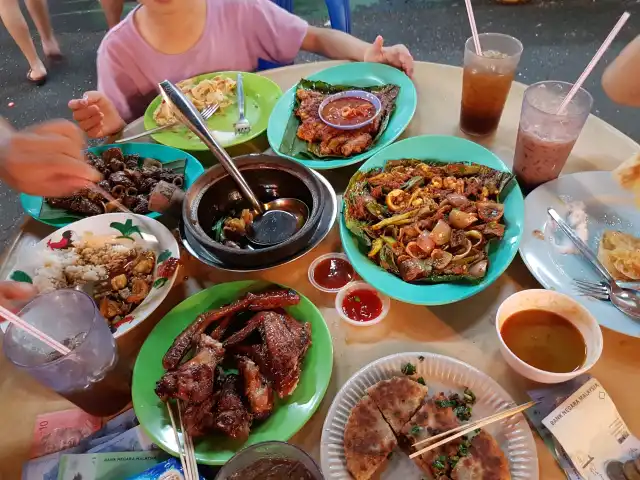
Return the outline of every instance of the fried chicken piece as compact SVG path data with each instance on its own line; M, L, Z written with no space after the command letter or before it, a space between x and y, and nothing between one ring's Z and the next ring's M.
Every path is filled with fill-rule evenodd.
M83 191L71 197L55 198L46 198L47 203L54 207L69 210L71 211L88 215L99 215L104 213L104 207L98 204L93 202L84 196L87 193Z
M211 395L200 403L188 403L183 414L183 422L188 433L193 437L197 437L205 435L214 425L214 417L213 408L215 401L215 395Z
M245 407L239 394L237 389L238 377L235 375L228 375L222 380L222 384L219 395L215 411L214 427L218 429L227 435L235 439L246 440L249 435L252 420L251 416Z
M190 349L194 338L205 331L213 322L218 321L229 315L245 310L261 311L299 304L300 298L296 291L279 289L256 294L250 293L232 303L199 315L174 341L172 345L163 357L163 367L168 370L175 368Z
M272 388L260 371L259 367L251 360L245 356L238 357L238 368L244 382L244 393L248 400L253 418L259 420L264 419L271 415L274 405Z
M225 342L225 346L229 347L237 344L245 339L255 330L259 331L264 344L259 346L253 346L243 349L259 367L261 372L271 380L278 395L283 398L291 394L297 386L301 372L301 363L311 343L311 327L309 323L302 324L289 316L270 311L260 313L251 318L246 327L230 337Z
M196 355L190 360L181 365L175 370L165 373L156 384L156 394L164 401L173 398L179 399L193 403L201 403L213 394L214 375L217 364L222 361L225 351L221 343L204 334L199 337Z

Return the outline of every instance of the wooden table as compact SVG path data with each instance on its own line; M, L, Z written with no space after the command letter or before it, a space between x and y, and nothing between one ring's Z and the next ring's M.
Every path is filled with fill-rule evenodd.
M290 264L257 274L234 274L207 267L190 257L186 260L180 284L176 285L159 311L119 343L125 354L133 356L148 333L164 314L186 297L213 284L241 279L259 278L291 285L309 297L321 310L332 334L335 350L333 375L325 398L317 413L292 440L319 459L319 442L326 413L338 389L358 369L377 358L401 351L427 351L451 356L473 365L493 377L519 402L526 399L525 391L535 385L513 373L500 356L493 324L496 311L502 301L516 291L540 287L518 256L504 274L493 285L474 297L452 305L428 308L392 301L390 314L382 324L364 329L349 326L340 320L334 308L334 296L320 293L307 280L307 268L315 257L341 248L336 227L314 252ZM27 460L36 414L70 408L69 403L18 371L0 355L0 480L19 478L23 462ZM457 128L463 70L457 67L419 62L416 66L414 79L418 92L418 110L404 137L426 134L460 134ZM640 432L640 409L636 406L640 395L640 341L603 328L604 350L601 359L591 372L606 388L632 431ZM568 173L586 170L610 170L640 148L636 143L603 121L593 116L588 120L564 171ZM512 161L524 85L514 83L496 136L481 142L510 165ZM17 257L51 232L51 228L27 219L6 255L0 278L6 278ZM264 72L284 89L290 88L299 79L336 63L325 62L300 65ZM541 479L548 480L565 478L550 453L536 435ZM324 172L340 194L354 168Z

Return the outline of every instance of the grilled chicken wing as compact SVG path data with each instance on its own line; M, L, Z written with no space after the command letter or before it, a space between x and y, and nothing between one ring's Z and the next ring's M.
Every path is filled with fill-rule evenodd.
M222 384L215 412L214 426L227 435L235 439L245 440L248 438L252 419L251 416L245 407L239 394L237 386L239 378L235 375L228 375L222 380Z
M273 393L272 388L260 371L259 367L251 360L244 356L238 357L238 368L244 382L244 393L248 400L251 413L255 419L259 420L264 419L271 415L274 406Z

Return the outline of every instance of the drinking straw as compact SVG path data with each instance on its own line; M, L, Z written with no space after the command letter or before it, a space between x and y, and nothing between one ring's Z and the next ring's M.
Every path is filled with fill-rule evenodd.
M0 306L0 315L17 327L18 327L29 333L53 349L64 355L70 354L70 349L65 346L56 340L50 337L46 334L42 332L35 327L19 317L4 307Z
M567 106L580 88L597 63L598 63L603 55L622 28L630 16L630 13L625 12L620 18L594 56L566 96L559 108L556 114L562 114Z
M473 41L475 46L476 54L480 57L482 54L477 28L475 20L471 3L471 0L465 0L465 3L469 19L472 35Z

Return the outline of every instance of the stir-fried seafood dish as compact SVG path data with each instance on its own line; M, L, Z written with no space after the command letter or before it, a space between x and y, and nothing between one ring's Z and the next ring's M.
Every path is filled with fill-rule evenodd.
M160 161L148 158L142 159L138 154L124 155L119 148L109 148L99 156L89 152L86 157L87 162L98 170L105 177L97 184L125 206L135 213L142 214L149 213L148 205L149 195L159 181L164 181L183 188L184 182L183 167L179 173L164 167ZM113 212L118 210L116 206L106 200L101 194L89 189L85 189L69 197L59 198L46 198L45 200L49 205L89 216Z
M368 257L384 269L408 282L420 281L435 283L465 279L477 281L485 276L488 266L488 247L491 240L504 238L505 226L502 220L504 207L499 200L500 192L512 178L512 174L476 164L458 163L445 163L406 159L386 162L386 167L355 173L345 193L345 219L347 228L369 249Z
M477 399L471 390L465 388L462 394L454 393L447 396L443 391L432 397L427 396L428 390L422 378L415 379L405 376L397 376L377 383L366 390L366 394L351 411L344 432L344 446L347 469L356 480L368 480L383 470L392 451L399 445L409 454L428 445L411 446L415 443L458 427L471 418L472 408ZM478 430L474 433L461 437L414 458L417 466L430 478L441 480L459 480L471 478L499 480L511 479L507 459L494 438L484 430Z
M101 313L108 322L112 330L116 329L119 322L123 319L145 300L152 287L156 256L154 252L132 242L112 237L107 238L88 236L82 239L72 239L72 231L66 231L59 242L50 242L46 251L40 252L42 263L35 268L32 281L41 294L59 289L71 288L91 282L93 286L93 297Z
M200 111L210 106L217 104L219 107L217 112L221 112L234 102L234 98L236 86L236 81L219 75L212 78L199 81L192 79L183 80L176 85L194 105ZM163 99L152 115L158 126L162 126L177 122L177 120L168 104Z
M300 378L303 360L311 343L311 325L298 321L285 312L284 307L298 304L301 297L294 291L281 289L248 294L232 303L201 314L177 337L163 358L163 366L167 371L157 383L156 394L165 402L173 398L187 403L184 418L186 430L194 437L213 432L220 432L234 439L247 440L253 422L263 420L271 415L274 408L274 394L283 399L295 392ZM192 350L194 355L182 364L182 359ZM231 373L229 369L235 369L239 374Z
M393 109L400 90L397 86L389 85L370 92L380 99L382 106L381 112L372 122L361 128L353 130L347 130L337 129L326 124L320 117L319 108L322 101L334 91L328 93L312 88L314 84L319 82L311 82L308 89L302 81L296 92L298 105L294 113L301 123L297 130L297 136L308 143L308 148L310 152L318 156L324 156L347 157L364 152L373 144L376 137L384 127Z
M216 241L228 247L235 248L240 248L244 249L248 247L249 243L246 235L253 222L254 215L252 211L248 209L243 209L238 216L235 211L230 212L229 215L221 217L214 225L212 229L212 238Z

